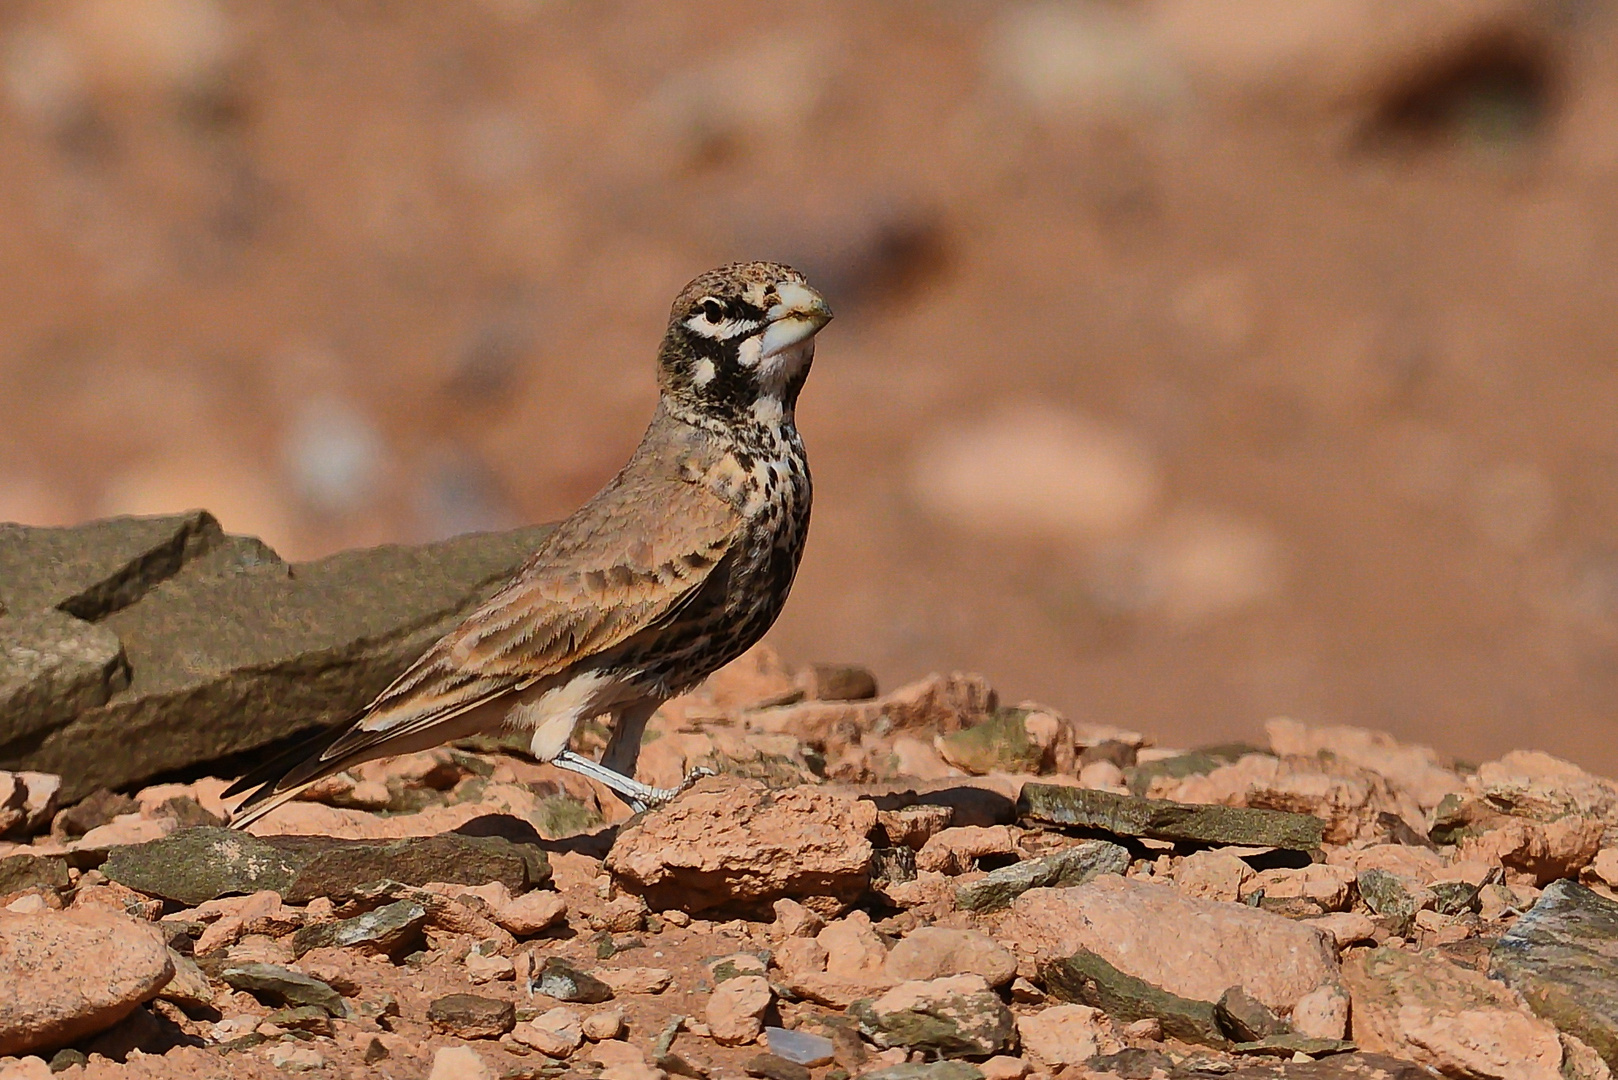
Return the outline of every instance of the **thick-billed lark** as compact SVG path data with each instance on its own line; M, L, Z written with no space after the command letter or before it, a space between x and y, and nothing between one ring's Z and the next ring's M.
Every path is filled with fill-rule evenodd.
M631 461L596 496L558 526L508 583L436 643L352 721L248 774L227 795L251 791L232 823L241 828L315 782L359 763L503 728L530 732L533 756L603 782L637 810L665 802L679 791L653 788L632 779L645 725L662 701L691 687L758 641L780 613L800 559L810 514L811 480L793 411L813 358L815 334L832 318L828 306L795 269L773 263L743 263L722 267L697 277L677 296L659 355L660 402ZM599 764L568 749L577 724L595 716L611 716L613 730Z

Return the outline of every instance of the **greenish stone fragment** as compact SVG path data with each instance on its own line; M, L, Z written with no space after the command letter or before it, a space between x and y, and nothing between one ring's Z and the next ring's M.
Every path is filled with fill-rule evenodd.
M268 890L278 892L289 903L301 904L320 896L336 898L358 895L364 887L385 879L416 887L433 881L472 885L501 881L513 894L550 883L551 869L543 849L496 836L470 836L453 832L432 836L370 841L314 836L257 837L224 828L199 827L181 830L154 841L113 848L102 870L109 878L141 892L191 906L219 897Z
M0 859L0 895L36 888L58 891L67 889L71 881L66 860L58 857L40 856L25 853L13 855Z
M112 848L101 870L109 879L142 893L192 907L222 896L273 890L284 897L296 875L297 863L267 840L239 831L211 827L183 829L153 841Z
M402 956L420 945L427 912L421 905L401 899L355 917L334 922L313 924L300 928L293 937L293 951L298 957L312 949L324 947L356 947L391 957Z
M1017 896L1033 888L1077 886L1103 874L1122 874L1129 866L1129 853L1123 846L1095 839L1051 855L1023 861L992 871L983 878L956 888L956 904L959 909L973 911L988 911L1008 906Z
M1023 786L1017 809L1021 819L1038 823L1099 830L1116 835L1205 844L1259 846L1308 851L1321 847L1326 822L1310 815L1262 809L1179 803L1067 786L1031 783Z
M1561 879L1548 885L1535 904L1502 936L1492 950L1490 973L1521 993L1536 1014L1588 1044L1610 1065L1618 1067L1618 904L1571 880Z
M986 990L978 992L956 993L939 992L918 1001L913 1007L883 1013L876 1008L882 999L862 999L849 1006L848 1014L858 1022L862 1031L879 1046L918 1050L943 1057L984 1057L998 1053L1012 1045L1015 1028L1012 1014L995 993Z
M1001 709L979 724L942 736L938 741L940 751L949 762L972 774L982 775L994 772L1037 773L1041 771L1042 751L1029 737L1025 724L1026 710Z
M233 988L246 991L274 1005L295 1006L311 1005L319 1007L332 1016L342 1018L348 1015L340 994L325 982L283 966L259 963L244 963L223 968L218 976Z
M1183 754L1133 766L1124 770L1129 789L1135 796L1144 796L1150 788L1153 780L1159 777L1178 780L1197 775L1205 775L1225 765L1232 764L1247 754L1264 753L1264 749L1245 743L1233 743L1194 749Z
M1123 1023L1152 1018L1159 1020L1166 1036L1216 1048L1224 1048L1230 1044L1218 1024L1214 1003L1183 998L1121 971L1099 956L1084 949L1072 956L1044 964L1040 970L1041 979L1050 994L1061 1000L1085 1004L1102 1010L1115 1020Z
M1390 931L1401 936L1408 935L1419 906L1417 901L1396 875L1380 869L1372 868L1360 872L1357 878L1357 886L1361 897L1374 913L1383 917Z

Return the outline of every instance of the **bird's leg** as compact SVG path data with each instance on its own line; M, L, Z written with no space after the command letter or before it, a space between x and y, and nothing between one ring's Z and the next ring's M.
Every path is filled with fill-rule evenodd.
M600 759L600 764L625 777L634 777L647 723L661 703L654 699L642 699L615 710L610 737Z
M685 785L677 789L665 789L655 788L625 776L599 763L566 749L552 759L551 764L574 772L597 781L610 789L637 813L666 804L683 790Z

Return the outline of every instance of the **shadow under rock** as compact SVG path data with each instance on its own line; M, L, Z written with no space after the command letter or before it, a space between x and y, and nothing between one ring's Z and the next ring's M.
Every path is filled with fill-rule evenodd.
M901 791L879 792L866 791L858 796L873 802L879 810L897 810L918 805L933 805L950 807L954 812L951 824L983 826L1014 823L1017 819L1016 802L1004 794L987 788L964 784L919 791L912 785Z
M553 839L544 838L529 821L509 814L488 814L470 820L450 831L470 837L500 837L516 843L536 847L548 853L578 853L600 860L605 858L616 839L621 826L617 825L606 826L594 832Z

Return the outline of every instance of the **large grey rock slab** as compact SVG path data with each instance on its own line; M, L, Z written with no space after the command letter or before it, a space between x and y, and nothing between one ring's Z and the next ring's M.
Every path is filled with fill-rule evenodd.
M1326 822L1310 815L1263 809L1180 803L1068 786L1025 783L1018 804L1019 817L1038 823L1105 831L1120 836L1220 845L1264 846L1300 850L1313 850L1321 846Z
M1497 943L1491 954L1491 973L1519 991L1536 1014L1595 1049L1610 1067L1618 1068L1618 904L1566 878L1548 885L1538 900Z
M56 608L91 620L79 634L97 634L104 651L116 637L127 669L127 687L108 677L100 702L82 667L72 693L56 695L46 707L7 709L4 690L24 667L0 652L0 768L29 769L63 775L63 801L258 748L345 719L364 706L435 639L512 574L552 527L537 526L496 534L475 534L424 546L388 546L345 552L311 563L288 565L255 539L224 535L210 516L199 514L183 518L119 519L61 531L8 526L0 539L0 591L13 617Z
M73 719L78 714L106 703L112 695L129 684L129 671L123 648L115 632L54 609L0 616L0 750L23 747Z
M273 1005L290 1006L316 1006L336 1017L346 1017L348 1013L340 994L324 981L287 967L263 963L250 962L225 967L220 973L221 980L235 989L246 991Z
M258 837L224 828L196 827L141 844L114 848L100 868L108 878L145 894L192 906L223 896L270 890L279 893L286 902L300 904L319 896L353 897L365 886L385 880L416 886L435 881L479 886L497 880L515 894L550 882L551 870L544 850L496 836L477 837L452 832L432 836L370 841L314 836Z
M70 527L44 528L0 522L0 606L13 613L56 609L91 622L140 599L149 590L225 539L218 521L202 510L185 514L145 518L117 517Z

